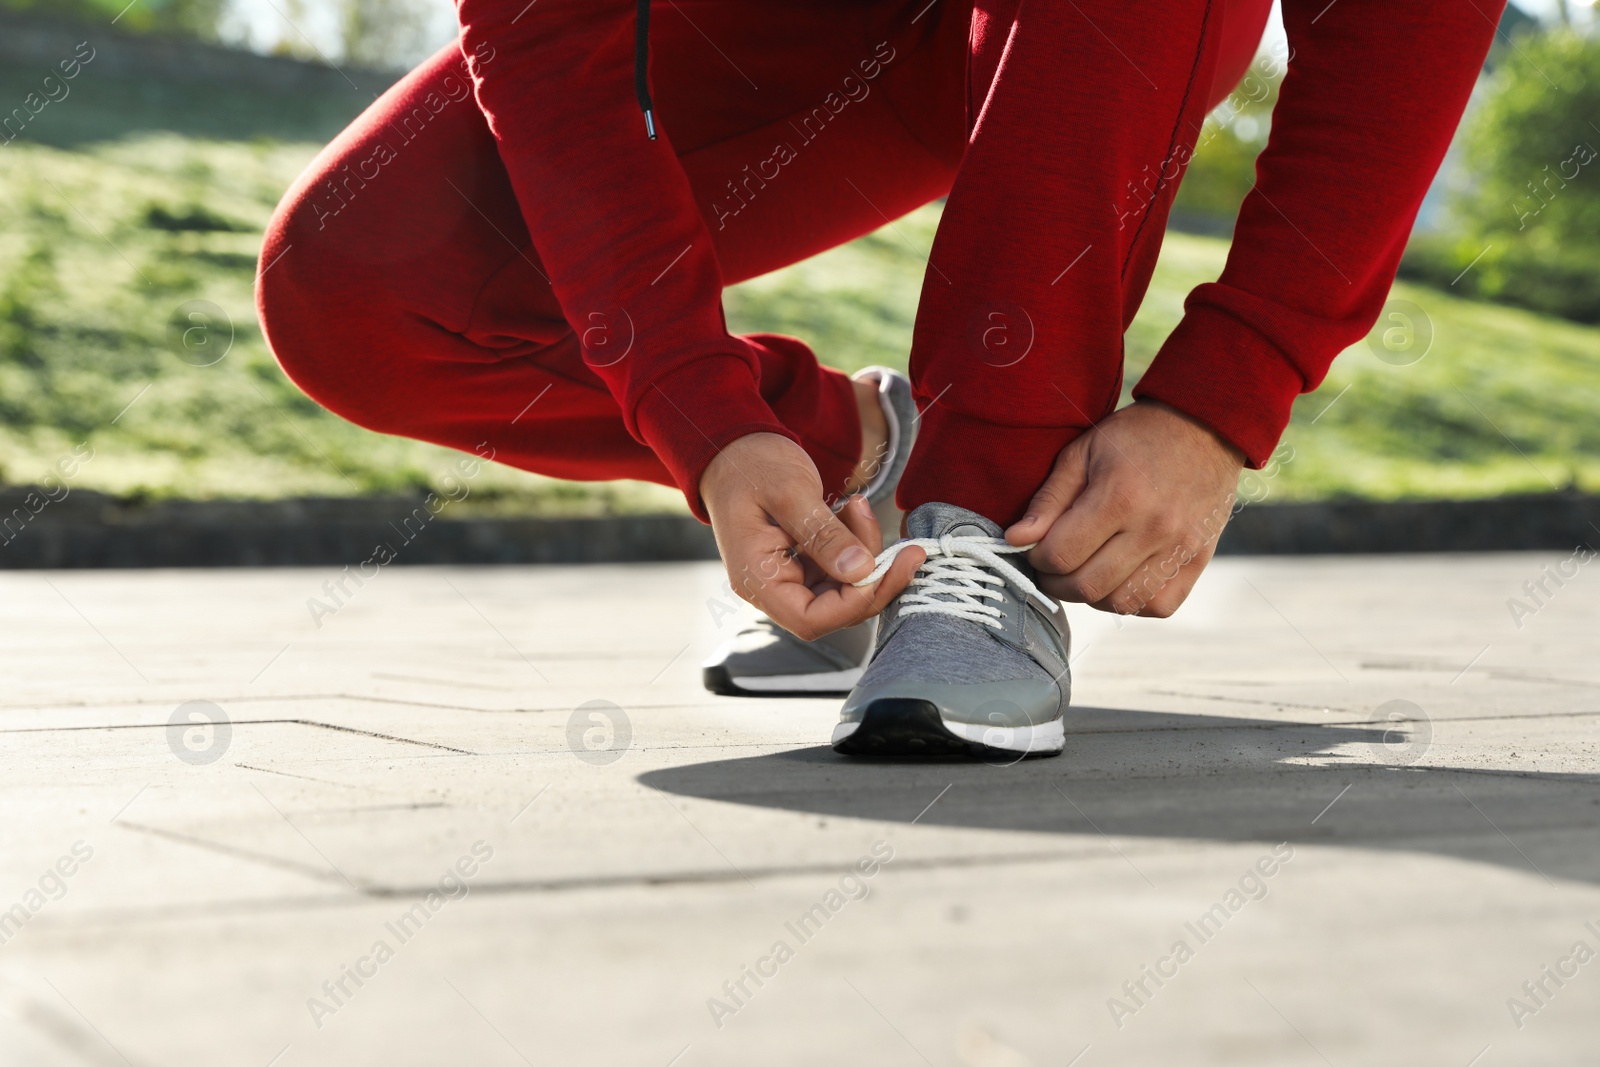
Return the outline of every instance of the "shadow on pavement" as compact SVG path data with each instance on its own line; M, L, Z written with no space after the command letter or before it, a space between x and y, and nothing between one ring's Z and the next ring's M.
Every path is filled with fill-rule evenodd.
M1600 884L1600 775L1440 767L1441 756L1418 732L1405 736L1380 723L1306 724L1131 710L1078 708L1069 713L1067 752L1061 757L993 767L979 762L880 762L845 759L824 746L650 771L639 782L668 794L823 815L963 828L1082 835L1139 836L1231 842L1312 843L1432 854L1500 865L1541 877Z

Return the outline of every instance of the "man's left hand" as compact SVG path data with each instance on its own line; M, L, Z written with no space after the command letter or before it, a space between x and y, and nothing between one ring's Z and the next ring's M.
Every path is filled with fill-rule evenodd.
M1006 530L1006 539L1015 546L1037 542L1027 557L1040 573L1040 588L1056 598L1122 614L1167 617L1184 601L1214 552L1216 541L1231 514L1244 455L1200 423L1174 409L1152 401L1140 401L1118 411L1067 445L1059 454L1052 473L1034 496L1023 519Z

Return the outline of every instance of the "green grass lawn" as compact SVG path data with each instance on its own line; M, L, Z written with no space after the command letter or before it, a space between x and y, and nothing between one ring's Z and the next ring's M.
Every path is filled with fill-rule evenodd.
M70 98L41 115L30 137L0 148L0 375L0 483L36 483L59 458L86 442L94 453L72 484L132 497L266 497L410 492L438 483L452 466L452 453L422 443L367 433L319 410L288 383L273 363L253 314L251 284L260 231L283 189L360 101L258 101L195 90L156 92L91 80L89 71ZM1274 498L1477 496L1600 483L1600 330L1402 285L1394 293L1425 308L1436 334L1426 358L1409 366L1386 365L1363 344L1343 353L1321 390L1300 400L1287 436L1294 457L1269 484ZM790 332L813 343L826 362L849 369L875 363L904 366L924 262L939 215L933 205L852 244L729 291L728 312L734 329ZM507 511L577 513L682 508L674 493L656 486L575 485L496 468L475 480L475 505ZM1127 346L1130 386L1178 318L1187 289L1219 274L1227 245L1216 239L1172 235ZM232 346L210 366L170 342L170 325L178 308L195 299L213 302L232 320ZM215 352L226 330L209 334Z
M1364 342L1342 353L1321 388L1299 400L1284 440L1294 451L1267 486L1274 499L1466 497L1567 488L1600 488L1600 330L1499 306L1456 299L1433 289L1399 284L1391 296L1419 305L1433 323L1433 343L1421 360L1403 366L1385 362ZM939 217L932 205L852 244L734 289L728 294L729 320L739 329L776 329L809 338L829 363L851 369L876 363L904 367L925 257ZM1195 285L1218 278L1226 256L1226 240L1170 233L1146 301L1128 332L1125 398L1181 316L1184 297Z

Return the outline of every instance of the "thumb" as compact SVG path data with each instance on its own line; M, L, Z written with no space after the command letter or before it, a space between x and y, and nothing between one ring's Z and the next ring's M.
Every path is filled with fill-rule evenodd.
M865 496L857 494L850 497L836 513L849 531L855 535L868 550L874 553L881 552L883 545L883 533L879 525L877 518Z
M1068 510L1087 484L1087 443L1092 430L1081 435L1061 450L1050 474L1029 502L1023 517L1005 531L1005 539L1014 546L1039 542L1064 512Z
M810 559L833 579L847 584L864 578L872 571L874 559L872 552L832 511L818 494L808 493L797 497L789 497L776 503L770 514L796 543L796 551Z

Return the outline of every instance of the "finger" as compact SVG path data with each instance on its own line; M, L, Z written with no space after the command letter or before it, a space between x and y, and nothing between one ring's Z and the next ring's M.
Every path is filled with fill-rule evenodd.
M770 523L763 512L754 509L748 514L725 518L713 528L719 551L724 561L730 585L738 596L765 611L766 590L774 584L804 582L805 574L801 561L794 557L791 539L784 531Z
M846 584L866 577L873 568L873 553L831 510L818 494L805 492L797 495L793 494L766 502L766 509L779 526L794 539L796 550L806 555L835 580Z
M1080 569L1111 539L1126 528L1126 523L1136 510L1126 478L1109 477L1091 482L1028 554L1028 560L1040 571L1047 574L1070 575Z
M885 575L877 582L865 587L841 586L836 583L819 592L798 582L774 583L766 587L762 609L778 624L804 640L813 640L830 632L859 623L877 614L908 585L925 556L920 549L909 549L902 552Z
M875 551L881 550L881 536L876 517L864 496L856 495L846 500L836 513L842 523L864 546ZM817 596L830 590L838 590L847 598L858 598L865 595L852 583L839 582L807 556L801 555L800 560L805 568L805 582Z
M1099 610L1121 615L1148 615L1153 604L1164 594L1171 583L1181 572L1181 557L1173 555L1170 549L1163 553L1153 554L1136 566L1124 581L1111 592L1091 605Z
M1040 588L1061 600L1094 605L1107 600L1122 591L1124 586L1151 554L1150 547L1133 534L1122 532L1112 536L1091 555L1089 559L1069 573L1046 575Z
M1213 546L1207 544L1201 553L1181 565L1176 575L1165 582L1150 601L1139 609L1138 614L1149 617L1164 618L1170 617L1187 598L1213 554ZM1162 574L1166 567L1157 572Z
M1138 565L1123 583L1100 600L1091 604L1098 609L1119 614L1152 617L1166 617L1171 615L1187 596L1214 550L1214 546L1209 543L1196 548L1183 544L1168 544L1161 551L1152 553Z
M1025 510L1025 516L1006 530L1005 537L1009 543L1019 546L1040 541L1061 515L1068 510L1082 492L1087 481L1087 434L1083 434L1062 450L1044 484L1036 491Z
M807 640L874 616L907 585L925 556L919 549L903 552L889 572L873 585L860 588L833 579L806 557L794 555L789 534L762 518L758 521L725 521L719 532L731 584L737 593L786 629ZM847 527L854 526L854 534L869 544L878 541L876 520L864 498L841 508Z
M849 498L837 514L842 523L875 555L881 552L884 546L883 532L869 502L865 496L858 494Z
M880 612L909 585L917 569L926 557L921 549L909 548L899 554L887 572L875 583L862 587L846 586L827 590L815 596L805 613L807 628L819 636L826 633L862 622Z
M842 523L869 549L881 550L881 535L877 519L865 497L856 495L847 499L836 513ZM840 583L807 556L801 555L798 560L804 565L805 583L817 593L833 588L852 589L854 584Z
M810 586L817 597L810 611L824 613L822 624L831 629L861 621L876 614L904 589L927 555L919 548L908 548L898 553L889 570L874 583L864 586L840 583L830 580ZM865 545L881 547L882 539L877 519L865 496L855 495L837 512L840 519ZM833 591L850 606L849 621L841 623L829 595Z
M729 558L727 564L730 585L738 596L762 611L768 611L772 590L793 584L805 588L806 578L804 568L786 545L763 551L747 545L741 558Z

